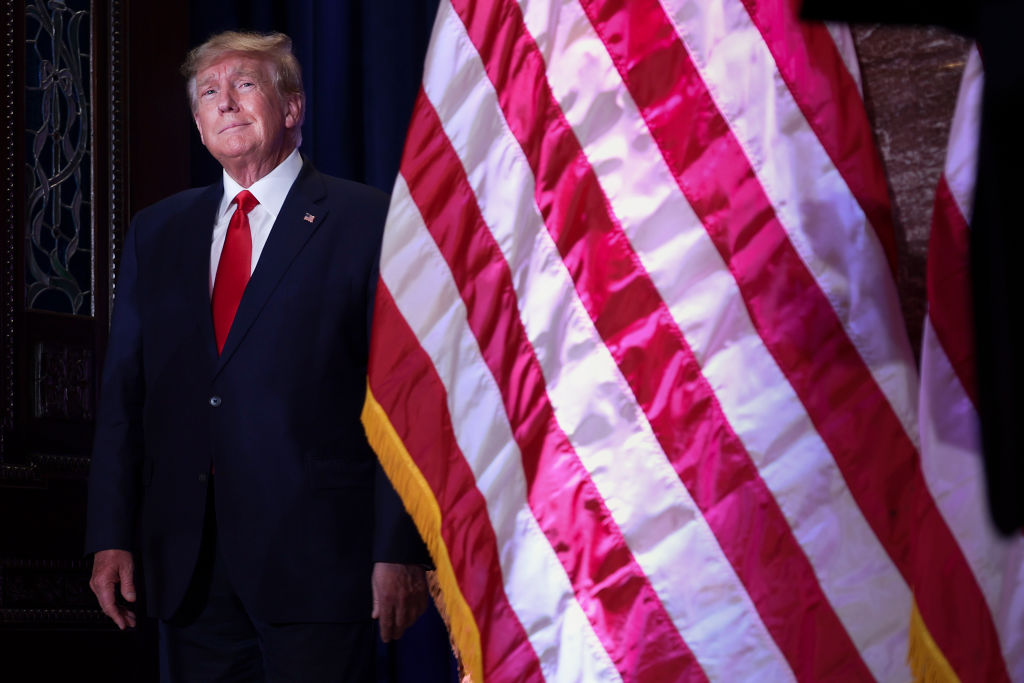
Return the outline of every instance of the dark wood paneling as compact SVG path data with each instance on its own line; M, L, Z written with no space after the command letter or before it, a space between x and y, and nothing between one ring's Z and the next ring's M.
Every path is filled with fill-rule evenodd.
M90 304L74 314L26 305L27 212L38 212L38 204L28 204L29 183L36 183L26 162L32 137L26 133L27 82L41 79L36 73L26 75L26 26L31 26L30 40L40 25L25 12L61 11L38 0L3 0L0 6L0 49L3 53L0 129L4 191L0 204L3 219L0 262L0 521L0 680L72 680L155 681L157 668L154 626L147 620L133 633L120 633L100 612L88 588L90 560L82 556L88 459L112 297L116 296L118 255L132 212L188 184L190 119L178 66L184 57L188 33L186 3L129 3L125 0L82 0L77 8L88 13L89 69L83 73L80 90L89 92L85 116L90 147L81 175L92 249Z

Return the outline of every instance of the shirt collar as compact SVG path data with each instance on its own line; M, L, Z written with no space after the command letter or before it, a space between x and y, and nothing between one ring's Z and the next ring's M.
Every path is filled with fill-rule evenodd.
M229 210L233 210L233 200L241 190L248 189L259 202L259 206L268 211L275 220L284 202L291 187L301 171L303 162L300 153L296 148L276 167L269 173L255 182L249 188L244 188L240 185L224 170L223 175L223 183L224 191L220 204L218 216L223 217Z

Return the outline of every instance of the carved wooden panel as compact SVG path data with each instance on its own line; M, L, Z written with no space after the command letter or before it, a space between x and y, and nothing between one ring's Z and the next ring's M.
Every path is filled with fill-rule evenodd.
M33 0L25 6L24 76L25 176L27 180L25 270L25 304L28 309L92 316L94 276L92 202L91 90L89 81L92 65L89 0L67 0L63 2Z
M9 192L0 193L2 248L0 259L0 340L2 344L2 356L0 360L0 466L10 446L15 414L15 376L16 366L15 337L16 283L18 279L17 256L20 252L16 247L20 233L17 219L16 174L19 148L15 141L18 123L17 73L18 15L15 2L5 0L2 7L2 24L0 28L0 50L3 54L2 79L3 95L0 99L0 140L3 150L0 182Z
M91 627L106 626L105 619L95 608L95 600L81 576L88 574L88 563L84 560L44 560L0 559L0 622L8 624L31 624L35 623L64 624L73 624Z
M41 341L35 348L33 368L33 382L34 416L70 420L93 420L95 354L91 348Z
M119 250L137 193L149 202L186 186L189 119L183 91L173 85L188 43L188 3L128 3L124 0L0 0L0 237L0 661L4 672L25 672L34 680L103 680L140 682L156 680L155 632L152 622L143 618L136 632L120 633L100 611L87 587L91 561L82 557L89 454ZM130 175L130 158L143 142L147 162Z
M114 166L123 165L124 134L123 9L121 0L2 0L0 7L0 48L3 58L0 109L2 243L0 267L0 491L0 640L10 640L2 632L75 628L111 629L88 590L89 562L82 558L85 482L96 401L98 365L105 344L111 287L111 247L126 228L126 175Z

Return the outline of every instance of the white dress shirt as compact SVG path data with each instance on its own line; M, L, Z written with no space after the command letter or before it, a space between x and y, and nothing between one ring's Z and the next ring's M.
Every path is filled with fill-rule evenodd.
M297 148L283 161L268 174L257 181L247 188L241 186L224 171L223 176L224 191L219 207L212 235L209 284L211 295L230 219L235 210L234 199L241 190L246 189L260 202L248 215L252 240L251 273L255 270L260 256L287 195L302 169L302 160Z

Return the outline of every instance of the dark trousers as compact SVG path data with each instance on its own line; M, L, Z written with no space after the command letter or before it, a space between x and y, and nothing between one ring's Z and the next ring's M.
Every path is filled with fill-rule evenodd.
M196 570L183 604L172 618L159 624L160 666L162 683L204 683L216 681L259 682L332 682L371 683L374 679L375 634L372 620L340 623L267 623L254 619L249 615L232 586L220 553L213 510L212 482L202 548Z

